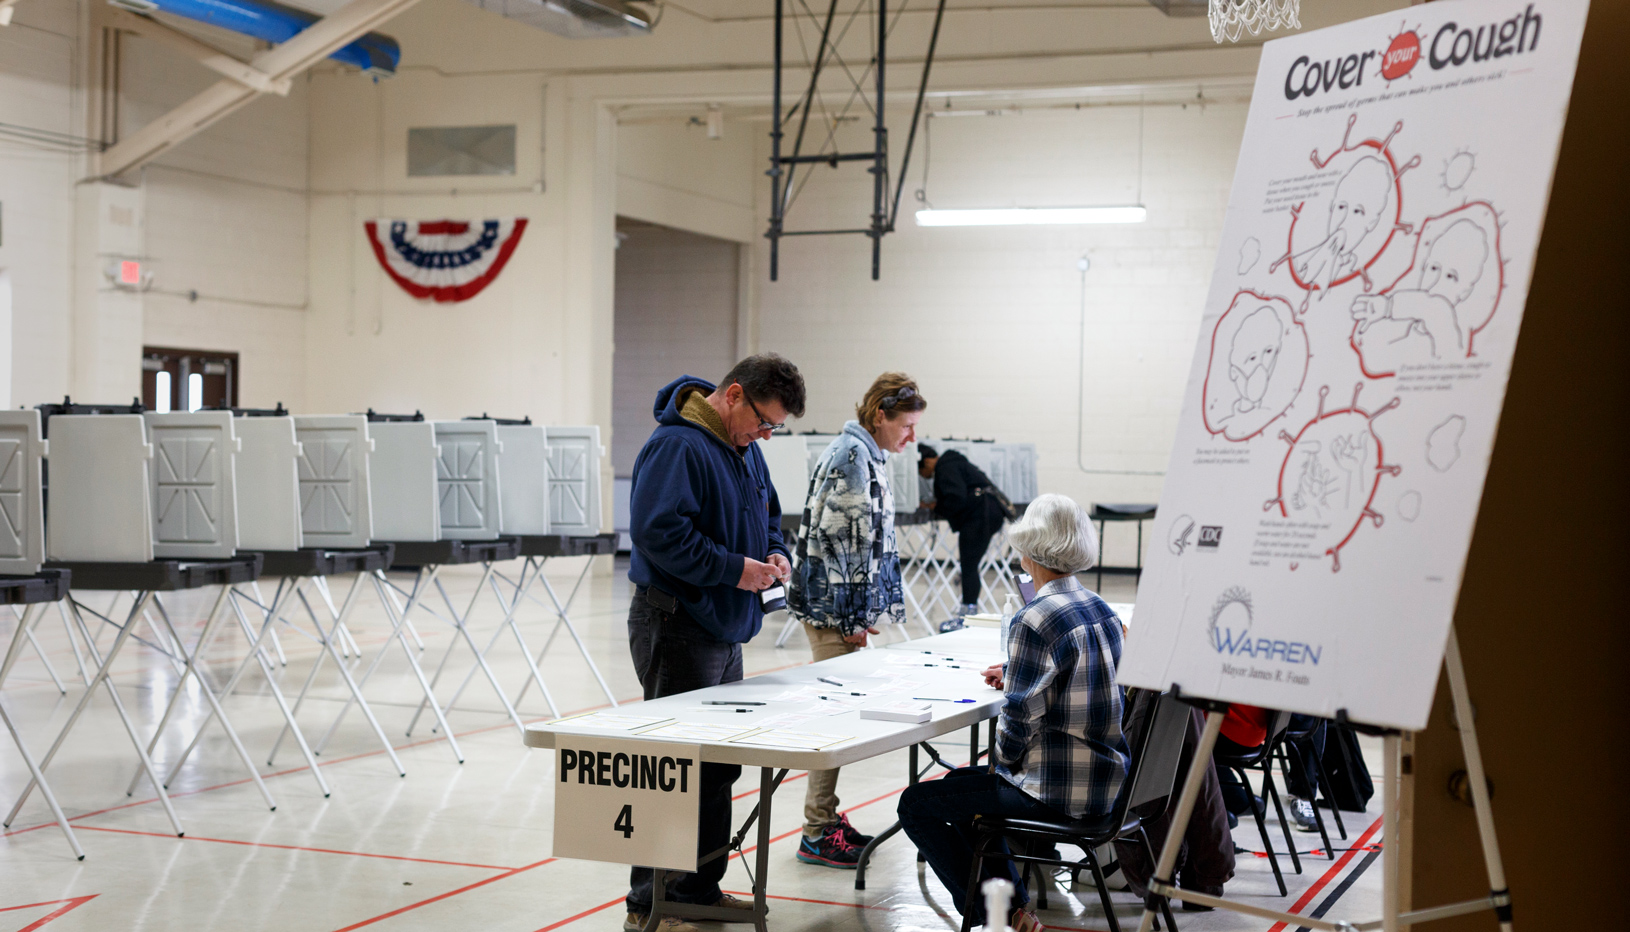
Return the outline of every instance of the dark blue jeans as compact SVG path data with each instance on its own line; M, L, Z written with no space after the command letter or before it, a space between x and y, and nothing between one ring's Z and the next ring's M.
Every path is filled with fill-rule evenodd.
M1066 819L1063 813L1025 793L1002 776L990 773L984 768L962 768L948 773L944 778L910 786L902 793L897 812L902 827L948 890L959 913L972 916L973 925L985 924L983 896L976 891L971 901L966 886L972 866L976 834L972 825L976 814L1047 819ZM1005 875L1015 886L1014 906L1028 904L1028 893L1013 862L993 859L986 861L980 879ZM1004 853L1008 850L1003 842L1000 849Z
M649 605L646 587L636 587L629 615L628 630L632 659L647 700L741 680L743 676L741 645L716 640L681 609L671 614ZM700 764L698 857L719 849L731 840L731 786L742 772L738 765ZM670 874L664 898L675 902L710 905L721 899L720 883L729 860L723 856L700 866L696 873ZM652 909L654 874L650 868L632 867L631 889L626 899L628 911L648 915Z

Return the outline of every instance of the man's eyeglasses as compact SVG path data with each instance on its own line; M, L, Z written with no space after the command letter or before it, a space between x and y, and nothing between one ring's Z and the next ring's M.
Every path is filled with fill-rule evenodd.
M757 427L757 431L766 431L773 434L785 432L787 428L785 421L778 424L769 422L758 408L751 398L744 390L742 397L747 401L754 413L759 419Z
M890 410L917 395L915 389L909 386L905 386L900 388L893 394L881 400L880 407L885 410Z

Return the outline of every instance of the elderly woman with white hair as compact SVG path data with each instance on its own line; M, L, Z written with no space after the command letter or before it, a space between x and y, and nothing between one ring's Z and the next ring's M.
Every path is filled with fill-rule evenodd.
M983 672L987 684L1005 691L997 728L995 773L974 766L951 772L945 779L917 784L903 792L898 808L900 824L950 892L960 913L972 911L975 924L987 922L978 894L965 888L973 858L972 823L978 814L1045 819L1071 819L1109 814L1118 799L1130 759L1121 727L1123 694L1114 677L1123 644L1120 619L1074 576L1097 563L1098 539L1086 512L1068 496L1038 495L1008 535L1037 586L1037 597L1012 619L1007 639L1008 661ZM998 862L1017 889L1009 925L1020 932L1040 929L1039 919L1026 908L1028 894L1012 862Z

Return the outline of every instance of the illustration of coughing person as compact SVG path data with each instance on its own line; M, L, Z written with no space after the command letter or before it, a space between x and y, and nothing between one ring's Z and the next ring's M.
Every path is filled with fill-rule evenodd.
M1373 156L1366 156L1357 160L1337 184L1330 203L1325 237L1313 246L1280 259L1269 271L1288 259L1292 264L1298 280L1310 290L1319 290L1321 299L1335 281L1361 269L1357 251L1360 245L1378 226L1390 202L1396 178L1388 162Z
M1350 312L1356 323L1352 340L1368 371L1396 371L1400 365L1463 357L1467 354L1472 323L1461 313L1485 271L1490 254L1487 233L1474 221L1464 218L1452 224L1428 246L1418 287L1379 295L1361 295L1353 301Z

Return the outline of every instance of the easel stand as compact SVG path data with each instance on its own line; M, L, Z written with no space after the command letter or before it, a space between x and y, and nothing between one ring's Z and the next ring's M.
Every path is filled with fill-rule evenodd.
M1484 898L1418 910L1402 911L1399 901L1402 840L1398 834L1402 732L1395 729L1364 729L1384 736L1383 811L1383 915L1381 919L1353 922L1310 917L1182 890L1172 883L1177 856L1206 772L1203 766L1190 766L1149 890L1153 894L1326 932L1396 932L1405 926L1493 909L1503 932L1512 932L1511 900L1496 839L1491 806L1457 636L1451 626L1444 660L1470 784L1491 893ZM1193 760L1203 762L1211 756L1228 704L1193 697L1179 696L1207 713L1206 724ZM1146 904L1138 932L1151 932L1157 914Z

